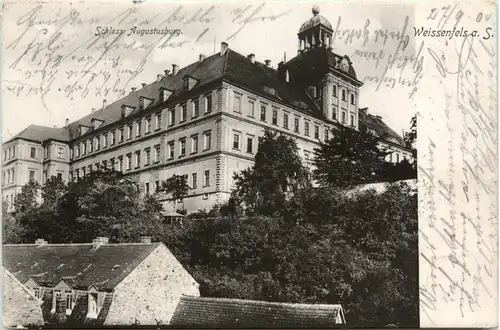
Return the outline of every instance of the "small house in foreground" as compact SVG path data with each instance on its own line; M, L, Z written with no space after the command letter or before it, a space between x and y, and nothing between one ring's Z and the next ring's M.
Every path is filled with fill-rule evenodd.
M64 324L70 326L146 325L168 325L181 296L186 295L199 296L199 290L196 282L163 243L151 243L150 238L143 238L142 243L120 244L109 244L107 238L99 238L88 244L49 244L42 240L37 240L36 244L10 245L3 245L3 263L5 268L19 281L30 290L34 296L42 301L41 307L45 324L49 325ZM4 310L12 307L7 306L9 301L4 300Z
M187 296L182 296L170 324L175 327L227 327L236 328L240 327L251 328L292 328L303 327L312 328L337 327L345 324L345 316L341 305L333 304L297 304L222 298L214 298Z

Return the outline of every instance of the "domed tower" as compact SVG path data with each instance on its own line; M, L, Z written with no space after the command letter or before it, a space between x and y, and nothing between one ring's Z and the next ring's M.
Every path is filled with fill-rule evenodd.
M319 14L320 10L318 5L314 5L312 9L313 17L302 24L298 33L298 51L299 53L310 49L316 47L322 47L326 48L331 49L332 37L333 30L331 24L326 18Z

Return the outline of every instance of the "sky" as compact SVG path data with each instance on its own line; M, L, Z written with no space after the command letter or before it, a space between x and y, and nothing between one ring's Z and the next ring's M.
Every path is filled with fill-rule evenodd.
M174 64L183 67L198 60L199 54L211 55L220 50L221 41L229 43L229 48L244 55L255 53L257 62L269 59L275 68L280 61L296 56L298 44L297 33L302 23L311 18L313 5L319 6L320 14L330 21L335 31L333 49L336 54L349 56L360 80L365 83L360 92L360 107L368 107L370 112L379 115L399 134L409 129L410 118L415 114L415 103L410 94L415 87L408 83L414 79L411 58L417 50L413 39L414 7L391 2L384 5L365 2L249 2L199 3L191 2L175 3L145 2L140 4L120 3L46 3L40 7L35 3L12 3L4 8L3 34L2 89L2 137L4 141L31 124L62 127L67 117L73 121L101 107L103 98L109 103L118 99L134 87L140 88L142 83L150 83ZM142 29L166 29L169 33L161 35L129 34L134 27L136 32ZM118 31L123 28L124 34L98 34L106 29Z

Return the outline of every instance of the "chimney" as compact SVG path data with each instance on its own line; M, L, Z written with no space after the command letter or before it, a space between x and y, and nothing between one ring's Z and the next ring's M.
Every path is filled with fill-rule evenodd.
M200 64L204 59L205 61L206 56L204 54L200 54L199 56L199 60Z
M144 244L151 244L151 236L142 236L141 239L141 243Z
M165 76L166 76L170 75L170 71L171 70L167 69L165 71L164 69Z
M103 109L106 108L107 104L107 100L105 99L103 99Z
M132 87L131 90L132 94L133 93L135 92L137 88L136 87Z
M140 84L142 85L142 88L145 88L147 84L145 83Z
M226 54L228 48L228 44L226 42L222 42L221 45L221 49L220 54L221 56L225 55L225 52Z
M268 59L266 60L265 61L266 66L268 66L269 67L271 62L272 61Z
M246 56L250 59L251 63L255 63L255 54L252 53Z
M285 74L285 81L288 82L289 82L289 72L287 67Z
M172 64L172 75L176 75L178 71L178 65L176 64Z
M47 244L47 243L48 242L43 239L37 239L35 242L36 245L39 246L39 247L44 245Z
M157 82L161 81L161 80L164 76L160 74L158 74L157 77Z
M66 125L64 126L68 127L69 125L69 118L66 118Z

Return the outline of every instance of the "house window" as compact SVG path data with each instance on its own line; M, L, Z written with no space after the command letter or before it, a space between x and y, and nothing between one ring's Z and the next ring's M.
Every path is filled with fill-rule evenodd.
M132 154L127 154L126 157L126 170L130 170L132 167Z
M149 182L145 182L145 194L148 195L149 195L150 191L150 186Z
M185 103L181 105L181 113L180 122L182 122L186 120L187 120L187 107L186 103Z
M36 172L34 170L30 170L29 173L29 180L31 181L35 181L36 179Z
M92 318L97 318L98 310L97 304L97 300L98 296L97 293L89 293L88 304L88 312L87 317Z
M86 142L82 142L82 146L81 144L82 150L82 155L85 155L86 153L86 146L87 146Z
M58 149L58 153L57 158L62 159L64 158L64 149L60 147Z
M249 100L248 116L253 118L255 115L255 100Z
M199 100L197 99L192 101L192 108L193 112L192 114L192 118L195 118L199 116Z
M110 137L110 144L112 147L115 143L115 133L117 133L113 130L112 132L111 130Z
M169 126L171 126L175 124L175 109L171 109L170 111L169 109Z
M319 139L319 126L316 125L315 127L314 136L315 139Z
M309 136L309 123L307 122L305 122L304 130L305 132L303 133L307 136Z
M95 139L96 151L100 150L100 138L98 135Z
M93 152L93 148L94 148L93 142L92 140L88 140L88 147L89 153Z
M150 149L148 148L146 149L145 150L145 165L149 165L150 163Z
M211 96L210 94L205 96L205 113L210 113L212 110L212 94Z
M155 183L155 192L158 192L160 188L160 180L156 180Z
M325 127L324 134L324 138L325 142L329 140L329 130L326 128Z
M30 152L30 157L32 158L36 158L36 147L31 147Z
M187 140L183 139L179 141L180 150L180 154L179 157L184 156L185 156L186 150L186 141Z
M210 186L210 172L209 170L205 170L204 173L204 187L206 187Z
M347 100L346 97L346 90L344 89L342 89L342 101L346 101Z
M174 157L175 149L175 145L173 141L172 141L168 143L168 151L169 159L173 159Z
M261 109L260 118L261 121L266 121L266 105L261 105Z
M355 125L355 118L354 114L351 114L350 117L350 124L353 128Z
M44 184L46 182L48 178L48 174L47 171L44 171L43 174L43 180ZM12 174L12 178L14 179L14 171Z
M233 106L234 112L241 113L241 95L237 94L234 94L234 98L233 102L234 102Z
M88 165L87 167L88 171L88 173L91 173L93 170L92 165Z
M399 163L399 154L396 154L396 162Z
M204 135L204 150L209 150L211 147L211 132L205 132Z
M198 136L196 135L191 137L191 153L197 153L198 151Z
M233 133L233 149L235 149L239 150L240 148L240 134L238 133Z
M247 140L247 153L253 153L253 139L252 137L248 137Z
M192 183L191 187L192 189L196 189L197 187L197 173L192 173Z
M342 123L346 123L346 112L344 111L342 111Z
M56 300L61 300L62 298L62 292L59 290L55 290L55 296Z
M133 130L132 124L129 124L127 127L127 139L131 139L132 137L132 128Z
M277 125L278 121L278 112L275 108L273 111L272 119L272 123L273 125Z
M66 301L66 314L69 315L71 314L73 307L73 296L71 291L66 291L65 295Z
M123 170L123 157L119 157L118 160L118 171L122 172Z
M156 130L160 129L161 125L161 113L157 113L155 117L156 118L155 121L155 130Z
M351 100L351 104L354 105L355 105L355 97L354 93L352 93L350 94Z
M285 129L288 129L289 127L289 123L288 121L289 115L285 113L283 117L283 125Z
M7 160L7 149L5 149L4 152L4 161Z
M141 153L140 151L136 151L135 153L135 157L136 161L135 162L135 166L136 168L140 167L141 163Z
M160 146L158 145L154 147L154 162L156 163L160 161Z
M119 143L123 142L124 140L124 129L122 126L119 130L118 139L119 137Z
M331 87L333 87L332 90L332 96L336 98L337 96L337 85L335 84Z
M62 173L60 172L58 173L57 174L57 178L61 180L62 180Z
M337 108L336 106L332 106L332 118L333 120L337 120Z
M108 136L109 135L105 134L103 136L103 148L106 148L108 144Z
M146 120L145 132L146 134L151 132L152 121L151 117L147 117Z
M40 288L34 288L34 294L36 298L40 299L41 297L41 295Z
M299 119L300 118L296 117L294 119L294 131L298 133L299 133Z
M84 177L86 174L86 168L84 167L81 169L82 173L82 177Z
M49 147L45 146L47 147L44 147L44 158L48 158L49 156ZM10 148L9 151L11 150Z
M141 121L137 121L136 124L136 137L142 136L141 135L142 122Z

